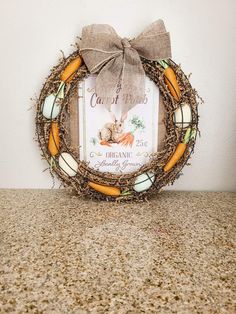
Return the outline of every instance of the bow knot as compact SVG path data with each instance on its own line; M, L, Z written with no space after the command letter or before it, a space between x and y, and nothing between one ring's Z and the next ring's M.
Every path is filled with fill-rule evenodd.
M115 31L111 26L104 24L95 24L84 27L82 31L82 37L80 49L81 54L87 67L91 73L97 73L95 90L98 97L100 97L105 106L110 110L111 104L116 92L118 83L121 87L120 95L122 104L122 113L125 113L137 104L145 97L145 74L140 57L150 60L157 60L166 59L171 57L170 37L166 31L163 20L158 20L150 25L138 36L131 40L119 37Z
M122 45L124 49L127 48L131 48L131 44L129 39L125 38L124 37L121 41Z

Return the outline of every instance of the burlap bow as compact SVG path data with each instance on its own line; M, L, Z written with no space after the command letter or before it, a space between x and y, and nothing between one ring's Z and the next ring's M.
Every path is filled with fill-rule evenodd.
M145 74L140 57L150 60L157 60L171 58L170 36L166 31L163 20L158 20L146 28L139 36L134 39L130 40L126 38L120 38L111 26L104 24L95 24L84 27L82 31L82 37L80 45L80 51L86 65L91 74L98 73L96 80L96 93L109 110L117 91L117 85L121 87L120 95L122 106L122 113L125 113L137 104L143 102L145 94Z

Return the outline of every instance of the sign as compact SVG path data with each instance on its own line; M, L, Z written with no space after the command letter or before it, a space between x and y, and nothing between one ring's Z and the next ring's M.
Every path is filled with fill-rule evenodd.
M153 82L147 77L145 83L145 98L143 103L137 105L133 108L125 115L121 116L121 108L119 96L119 89L113 100L110 113L103 104L101 99L98 98L95 92L95 75L91 75L78 85L78 96L79 148L79 153L80 159L88 162L90 167L102 172L109 172L119 174L133 172L148 162L151 154L157 152L158 144L158 123L159 101L159 90Z

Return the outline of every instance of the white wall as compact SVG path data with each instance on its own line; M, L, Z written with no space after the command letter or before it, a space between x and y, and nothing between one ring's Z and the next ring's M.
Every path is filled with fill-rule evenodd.
M36 143L32 140L34 131L34 111L28 111L31 105L30 98L39 93L41 86L51 67L57 63L61 48L67 54L73 50L70 46L81 32L83 25L94 23L107 23L113 25L120 35L126 37L133 37L141 32L145 26L159 18L164 19L167 29L171 33L173 58L177 63L181 63L184 71L188 73L192 72L191 82L205 100L205 105L200 105L200 127L202 131L202 137L198 140L194 156L191 160L193 166L184 168L184 175L174 184L174 189L183 190L236 190L236 88L235 84L236 74L236 44L236 21L235 17L236 7L236 0L231 0L101 0L0 0L0 40L1 46L0 53L1 61L0 84L1 88L0 141L0 188L51 188L51 179L49 173L41 172L48 165L40 159L39 150Z

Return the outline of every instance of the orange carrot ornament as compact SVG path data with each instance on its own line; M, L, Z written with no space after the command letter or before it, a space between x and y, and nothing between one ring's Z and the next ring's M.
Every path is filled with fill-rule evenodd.
M65 83L67 83L71 81L75 75L76 71L78 70L82 63L82 58L79 56L78 56L70 62L62 72L60 77L61 81L57 93L57 97L60 98L64 98L64 93Z
M58 154L60 142L59 136L59 132L58 123L55 121L51 123L51 129L50 133L49 138L48 148L52 156L54 156Z
M196 130L191 128L188 128L185 134L183 142L179 143L176 148L173 154L167 163L164 168L164 172L167 172L171 170L181 158L184 154L186 150L188 142L196 136Z
M51 168L54 164L54 157L58 154L59 150L60 143L59 130L58 123L55 121L54 120L51 124L51 128L50 132L48 145L48 149L51 155L51 163L50 161Z
M167 60L159 60L158 62L164 69L165 81L172 95L176 101L179 101L181 96L180 90L175 73L171 67L168 64Z
M131 193L127 191L121 192L121 190L119 188L111 186L107 186L103 185L93 182L89 181L91 182L88 182L88 186L96 191L108 196L119 197L117 196L122 196L130 194Z

